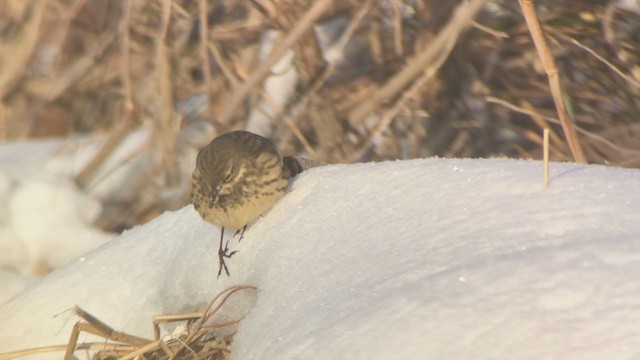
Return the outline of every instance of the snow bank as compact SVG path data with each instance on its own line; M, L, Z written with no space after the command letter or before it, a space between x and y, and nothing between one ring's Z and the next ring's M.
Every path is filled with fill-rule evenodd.
M118 148L109 156L88 185L88 190L80 190L71 179L81 171L99 150L105 140L105 136L87 137L77 137L67 140L60 139L1 143L0 148L0 268L11 270L5 274L6 282L0 282L0 297L7 298L18 289L21 277L32 275L42 275L103 244L115 236L96 229L92 225L102 210L99 199L110 199L135 178L134 174L150 164L144 151L150 132L143 128L127 135ZM15 283L8 279L11 273L15 274Z
M257 297L237 304L235 311L251 310L234 336L233 359L422 359L426 358L467 359L513 358L524 359L629 359L640 355L640 235L640 171L571 164L551 164L551 188L543 189L539 161L430 159L366 164L325 166L300 175L282 201L248 230L242 242L232 241L229 247L240 252L228 261L232 277L216 279L218 229L202 221L190 205L136 228L49 276L0 307L0 351L66 342L75 319L59 314L77 304L120 331L151 337L151 315L184 312L201 308L217 293L235 284L250 284L258 287Z

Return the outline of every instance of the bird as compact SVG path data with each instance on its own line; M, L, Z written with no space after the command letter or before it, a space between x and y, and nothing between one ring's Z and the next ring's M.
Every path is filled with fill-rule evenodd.
M269 139L247 131L232 131L216 137L206 146L199 151L196 160L196 165L192 175L192 187L191 198L194 208L205 221L221 228L220 242L218 251L219 263L218 278L225 270L226 276L231 276L224 258L231 258L237 251L229 252L228 243L223 243L225 229L235 230L234 238L241 231L239 241L242 239L247 226L269 211L285 194L288 187L290 178L302 170L294 157L287 157L285 166L275 146Z

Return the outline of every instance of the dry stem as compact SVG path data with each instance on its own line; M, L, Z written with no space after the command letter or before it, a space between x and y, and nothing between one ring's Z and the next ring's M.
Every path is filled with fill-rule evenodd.
M548 47L533 4L533 0L519 0L526 21L530 32L546 73L549 79L549 83L552 95L561 123L562 127L575 160L580 163L586 163L587 161L583 150L572 123L564 101L564 96L557 67L556 67L554 59Z
M431 64L435 63L441 52L455 43L462 31L470 25L474 17L484 4L486 0L473 0L461 4L456 9L452 17L448 23L431 43L420 53L408 61L407 65L375 93L350 113L349 118L352 125L357 126L361 125L370 113L399 93L419 75L427 67Z
M220 118L219 122L223 124L228 124L235 112L241 105L249 94L270 72L271 68L299 38L303 36L315 23L333 4L333 0L315 1L311 8L305 13L297 24L288 34L282 42L274 47L269 55L262 61L258 67L242 85L241 87L236 90L229 104Z

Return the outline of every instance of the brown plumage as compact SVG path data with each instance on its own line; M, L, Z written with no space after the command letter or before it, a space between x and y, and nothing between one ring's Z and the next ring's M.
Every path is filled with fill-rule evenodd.
M271 141L261 136L245 131L235 131L218 136L199 152L193 174L193 187L191 198L196 211L208 222L221 227L221 234L219 251L220 265L218 277L224 269L228 276L230 274L224 261L224 257L231 257L235 252L228 253L227 245L223 246L224 228L244 232L246 226L271 209L285 193L289 182L289 171L285 168L275 147Z

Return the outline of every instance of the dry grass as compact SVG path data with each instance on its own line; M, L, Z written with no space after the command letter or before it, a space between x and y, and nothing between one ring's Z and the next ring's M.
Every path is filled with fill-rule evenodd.
M73 310L74 314L82 319L74 325L68 344L23 350L4 354L0 354L0 360L18 359L27 356L50 352L65 352L64 360L74 360L77 353L93 354L90 359L97 360L117 359L124 360L145 360L186 359L223 360L228 358L235 327L242 319L220 323L212 323L212 319L232 295L242 291L256 291L254 286L235 286L220 293L209 303L206 309L201 312L173 315L161 315L154 317L153 321L155 340L146 339L120 332L113 329L86 311L76 306ZM188 328L175 336L161 336L160 325L174 322L187 322ZM85 332L102 337L104 341L78 344L78 339L81 332Z
M152 162L124 191L126 200L110 202L99 226L114 231L149 219L166 209L178 208L187 201L189 174L180 165L188 149L201 146L216 134L238 128L258 129L274 140L284 155L305 154L323 162L352 162L433 156L542 158L542 129L550 128L550 159L568 162L582 151L587 162L630 167L640 167L640 53L640 14L616 8L613 2L570 0L536 0L534 4L544 45L539 57L519 3L505 0L438 1L368 0L359 1L249 0L182 0L27 0L0 2L0 137L6 139L104 132L108 138L101 151L75 179L81 187L94 180L97 170L131 130L144 126L152 128L153 138L146 151ZM281 102L264 88L265 79L275 77L272 66L292 51L296 74L294 95ZM251 114L262 112L268 124L251 124ZM272 47L265 48L265 35L276 30ZM166 197L166 189L183 189L182 196ZM309 31L312 24L324 25L324 35ZM574 129L571 143L564 135ZM332 38L330 51L324 38ZM556 108L564 107L559 118Z

